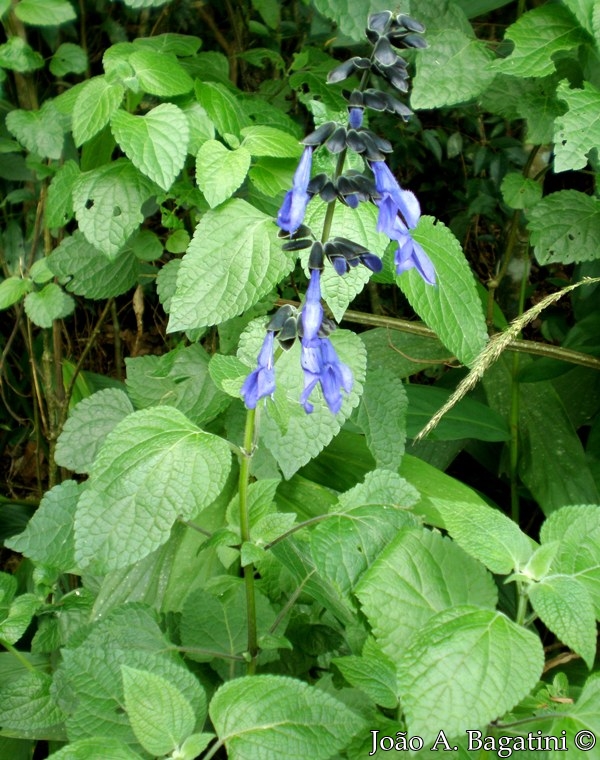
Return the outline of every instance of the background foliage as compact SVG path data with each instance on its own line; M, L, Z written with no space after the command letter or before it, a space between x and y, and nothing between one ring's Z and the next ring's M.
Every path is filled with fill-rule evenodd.
M298 140L325 120L347 120L342 84L326 85L326 74L350 55L364 54L366 16L380 5L349 0L206 2L187 0L0 0L4 39L0 45L1 324L0 331L0 532L3 543L0 582L0 757L72 759L369 757L375 730L382 736L422 736L424 747L414 757L425 759L441 729L460 758L497 757L496 751L468 749L467 728L489 736L563 735L573 757L593 757L574 744L577 731L600 732L600 682L596 670L596 621L600 616L600 313L598 297L600 212L596 181L600 140L600 8L592 1L434 0L400 6L426 25L428 48L404 52L412 75L411 120L370 112L370 127L394 145L389 164L402 185L417 193L424 214L413 234L436 266L438 285L428 287L414 270L396 276L388 238L375 231L376 208L336 206L332 229L384 258L381 274L358 268L342 279L326 267L321 286L327 307L342 327L331 336L339 357L353 369L355 385L334 417L320 398L311 416L300 406L299 346L278 357L275 397L246 418L239 388L256 362L266 317L278 303L302 300L308 260L282 248L273 222L303 149ZM316 197L308 207L307 223L320 230L327 207ZM423 438L418 434L445 403L448 410ZM521 755L556 758L559 751L537 748ZM331 170L329 155L316 154L317 170Z

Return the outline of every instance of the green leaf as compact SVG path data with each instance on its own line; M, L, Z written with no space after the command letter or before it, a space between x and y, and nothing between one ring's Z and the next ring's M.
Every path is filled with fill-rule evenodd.
M142 756L132 750L126 743L110 737L93 737L89 739L84 739L70 743L57 751L52 753L51 760L142 760Z
M387 367L374 364L368 360L365 384L356 419L364 434L368 445L378 467L396 471L403 456L406 437L406 418L408 403L405 389L401 380Z
M488 336L480 298L476 290L475 281L458 241L447 226L429 216L422 217L413 234L415 240L421 244L433 262L437 275L437 285L433 287L425 283L414 268L395 279L417 313L438 336L441 341L463 364L470 366L486 344Z
M230 135L240 136L243 128L252 124L241 108L238 101L228 88L221 84L214 82L201 82L197 81L195 87L196 98L208 115L221 136Z
M346 511L341 514L332 514L311 532L310 541L313 560L320 574L328 579L341 595L348 595L365 571L402 528L416 526L419 522L411 513L386 504L371 504Z
M276 408L285 411L285 416L289 415L284 433L275 418L266 413L261 420L261 441L274 456L285 477L289 478L303 465L318 454L335 436L353 408L358 405L364 379L366 358L364 347L359 337L348 331L338 330L329 337L341 361L349 366L354 376L354 385L350 394L344 396L341 411L334 417L326 405L319 390L315 390L311 396L315 411L307 415L299 401L303 388L303 375L300 363L300 348L298 343L279 357L275 366L277 386L274 396Z
M124 708L124 697L121 670L123 665L153 673L176 685L190 704L201 722L206 714L206 696L197 679L173 654L171 645L158 626L156 615L142 604L129 603L116 608L89 625L86 632L80 632L77 640L70 643L70 647L63 649L61 662L54 676L56 694L69 714L66 723L70 741L93 737L107 737L135 745L136 739Z
M472 100L485 90L494 77L494 72L490 70L489 63L494 56L483 42L468 36L458 29L448 29L426 36L430 47L418 52L416 63L417 69L411 97L411 107L418 110L442 107Z
M140 50L135 52L128 58L128 62L133 68L141 88L147 93L161 97L172 97L190 92L194 86L194 82L173 54L157 52L152 50Z
M550 382L540 381L533 383L524 383L519 385L519 433L521 454L518 473L546 515L566 504L598 501L598 496L580 440L556 390ZM511 401L510 388L511 360L502 357L485 372L483 381L489 405L501 414L508 417ZM520 357L520 364L527 366L526 357ZM546 412L552 408L552 415Z
M0 640L7 642L9 644L15 644L21 639L32 621L34 615L42 605L41 601L35 594L25 593L17 596L13 599L6 615L0 622Z
M56 26L73 20L77 17L71 4L65 0L22 0L14 7L14 12L18 19L27 24L38 26Z
M155 233L148 229L144 229L139 231L137 235L130 241L132 250L136 258L141 261L154 261L160 258L163 253L163 246L161 240Z
M248 366L236 357L232 356L224 356L220 354L214 354L211 358L209 366L209 372L215 384L229 395L239 398L239 392L242 384L245 378L248 374Z
M520 569L524 567L533 553L532 542L511 519L498 510L491 507L434 498L433 503L440 513L451 536L466 552L480 561L493 573L506 575L515 569Z
M504 202L513 209L529 209L534 206L542 199L542 188L540 183L525 177L520 173L512 172L505 175L501 185L501 190Z
M596 505L575 505L565 507L556 511L543 523L540 533L542 546L555 542L559 542L559 549L551 568L551 572L575 576L587 590L594 602L596 617L600 618L600 507Z
M553 73L555 67L553 56L561 51L570 50L588 40L588 36L567 8L559 4L546 4L523 14L517 22L508 27L504 37L514 42L514 49L508 58L494 62L494 68L512 76L527 77L543 77Z
M540 264L569 264L575 261L592 261L598 258L600 246L600 201L589 195L573 190L561 190L545 197L530 211L528 226L531 233L531 242L534 247L536 257Z
M59 228L68 223L73 216L72 192L75 181L80 175L80 169L76 162L72 158L63 164L54 176L49 186L44 221L46 227L50 229Z
M347 682L366 693L376 704L389 709L393 709L398 705L397 694L396 670L393 661L380 651L372 638L368 638L361 656L352 655L333 659L331 663L338 668Z
M65 237L48 258L48 265L54 274L65 281L65 287L71 292L92 299L105 299L123 294L132 288L137 281L139 273L139 262L129 247L121 251L116 258L111 259L88 242L81 232L77 231L70 237Z
M429 620L427 627L402 650L398 662L398 677L399 695L406 718L409 735L418 735L427 743L434 740L440 729L440 715L444 720L444 731L449 736L457 736L476 726L483 726L509 710L531 691L541 676L544 660L543 648L537 635L517 625L500 612L464 606L448 610Z
M361 579L355 592L368 619L377 642L384 653L396 663L410 641L420 640L430 628L432 616L436 613L469 604L493 608L497 601L497 589L491 576L480 563L468 556L457 544L435 532L424 529L403 529L381 554Z
M135 116L120 109L114 112L111 119L111 129L117 142L135 167L165 190L169 189L182 169L186 159L189 136L188 122L183 112L176 105L165 103L157 106L143 116Z
M0 283L0 310L6 309L21 300L23 296L30 292L32 288L32 281L27 278L15 277L9 277Z
M245 311L269 292L293 267L294 260L281 250L281 242L277 235L277 228L271 218L242 200L235 199L204 215L197 227L187 252L179 269L176 292L171 301L170 310L169 331L183 330L220 323Z
M337 203L335 209L330 233L330 237L339 236L345 237L363 246L376 255L382 257L389 243L388 237L376 231L377 219L377 210L374 205L362 204L356 209ZM371 271L362 265L352 269L342 277L327 262L321 276L321 287L322 295L337 321L341 320L350 302L361 292L371 276ZM308 207L304 223L316 231L322 230L328 205L319 199L314 199ZM302 256L303 264L307 269L309 249Z
M264 22L272 29L278 29L280 22L280 4L275 0L252 0L252 5L254 9L258 11Z
M240 759L279 760L284 757L288 760L326 760L344 748L351 737L365 729L361 717L341 702L319 689L292 678L272 675L260 675L232 680L220 687L210 705L210 715L220 740L225 744L230 757Z
M192 706L182 693L176 686L160 676L144 670L140 670L123 665L121 669L123 684L125 707L134 732L141 745L153 755L163 755L172 751L186 739L194 730L195 718Z
M57 77L62 77L70 73L82 74L86 71L88 64L88 56L81 46L71 43L62 43L55 52L52 57L49 68L52 74Z
M184 741L179 750L179 755L178 760L195 760L215 737L215 735L211 733L195 733L197 734L192 734Z
M25 311L33 323L39 327L46 328L51 328L54 320L64 318L71 314L75 307L75 303L71 296L67 295L56 283L48 283L41 291L35 292L30 292L25 298Z
M208 140L201 145L196 158L196 179L198 186L203 192L210 207L214 208L232 196L244 181L250 165L251 155L245 147L241 146L235 150L229 150L221 143L215 140Z
M181 626L181 638L183 646L187 648L187 656L196 661L208 662L216 658L238 656L247 650L248 640L248 623L246 594L243 580L225 577L214 581L206 588L196 588L186 598L182 609ZM266 597L257 591L255 600L257 608L258 630L259 635L268 632L270 627L275 621L276 615Z
M225 440L200 430L175 408L158 407L133 413L116 426L106 438L92 469L86 490L80 499L75 526L77 563L97 573L120 568L140 560L167 540L173 524L178 517L188 519L207 507L217 496L225 483L231 464L231 453Z
M382 10L381 2L376 0L342 0L315 0L314 5L320 13L336 23L342 34L358 42L363 42L365 22L368 14Z
M574 706L569 709L567 713L562 710L560 715L555 719L549 729L549 734L560 737L563 730L566 734L566 745L578 760L584 760L591 755L586 749L594 752L591 740L600 736L600 676L597 672L589 676ZM579 732L583 732L581 748L577 748L574 739ZM552 753L551 760L559 760L560 756L558 751Z
M18 36L11 36L8 41L0 46L0 67L22 73L33 71L44 66L44 60L41 54L33 49L25 40Z
M44 734L47 729L56 727L64 720L64 715L52 698L50 692L52 681L52 677L46 673L33 670L15 680L0 684L0 722L4 732L17 731L20 736L36 738Z
M149 37L138 37L133 40L133 44L139 47L146 48L165 53L171 53L180 57L184 57L195 56L203 41L198 37L191 35L167 32Z
M195 156L203 143L207 140L214 139L215 133L215 126L205 110L199 103L193 101L182 107L182 109L188 121L190 133L190 138L188 146L188 152Z
M457 440L469 438L488 441L505 441L509 439L510 433L505 419L488 406L474 399L467 397L458 402L444 417L428 437L431 440ZM452 392L440 387L409 384L405 386L408 402L407 435L413 439L442 405L448 400Z
M88 474L107 435L126 417L134 411L133 407L126 394L116 388L107 388L93 394L79 402L71 412L58 439L55 454L56 460L59 465L80 474Z
M126 159L121 158L112 163L82 174L75 183L73 191L73 203L79 227L89 243L113 259L143 220L142 205L152 194L152 184Z
M71 480L66 480L45 493L38 508L22 533L7 539L6 545L36 562L70 572L75 569L74 552L74 538L73 525L76 508L83 486Z
M240 131L243 137L242 146L253 156L265 156L279 158L299 158L302 152L302 147L298 141L290 134L281 130L268 126L254 126L244 128Z
M535 145L548 143L553 140L555 118L564 112L564 106L556 97L557 74L540 78L521 78L499 73L478 100L484 109L508 119L524 119L526 123L526 141Z
M371 505L384 505L391 506L397 509L407 509L413 506L419 499L419 494L406 480L395 472L384 469L375 469L367 472L363 482L359 483L349 490L339 495L338 504L327 511L333 512L342 511L350 511L356 508Z
M31 152L43 158L59 159L62 154L64 136L60 118L51 101L47 101L39 111L29 111L18 109L9 112L6 117L6 125L9 131Z
M163 5L170 0L124 0L124 4L129 7L135 9L139 9L159 7Z
M103 75L91 79L84 85L77 96L73 110L73 135L76 145L80 146L102 130L108 123L112 115L118 108L122 100L125 91L123 86L119 83L111 83Z
M184 253L188 246L190 241L190 237L187 231L182 229L183 230L176 230L172 233L169 236L165 242L165 250L171 253L179 254Z
M564 505L582 503L598 503L599 495L580 439L553 385L549 381L521 384L519 404L520 411L521 457L519 468L520 476L546 515ZM487 390L491 381L501 384L500 392L505 393L505 384L511 368L506 364L498 363L486 375L484 382ZM552 415L546 412L552 408Z
M38 285L47 283L54 278L54 274L48 265L48 257L45 257L34 262L29 273L33 282Z
M563 115L556 117L554 137L555 149L554 168L555 172L582 169L587 165L589 153L600 145L600 91L589 82L583 82L583 89L570 89L568 82L564 80L559 83L557 91L558 98L568 104L568 111Z
M160 357L154 356L146 356L126 359L127 371L127 388L130 397L138 409L150 406L166 405L175 407L185 414L195 424L203 426L215 418L229 404L229 398L217 388L209 373L209 356L200 344L194 344L186 347L182 346Z
M525 567L523 568L522 573L535 581L539 581L549 574L552 565L558 553L560 546L560 541L552 541L536 548Z
M290 159L277 159L265 157L257 160L251 167L248 173L248 178L259 192L269 197L287 192L291 186L293 175L298 161Z
M592 669L596 653L596 623L594 607L589 594L584 585L576 578L566 575L552 575L544 578L538 583L532 584L527 591L533 608L547 627L564 643L583 658L589 668Z

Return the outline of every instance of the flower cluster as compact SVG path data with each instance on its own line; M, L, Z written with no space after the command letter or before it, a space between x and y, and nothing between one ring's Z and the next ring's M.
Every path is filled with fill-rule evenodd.
M300 311L288 304L281 306L267 325L267 333L258 357L257 368L246 378L241 393L247 408L255 408L261 398L271 395L275 391L274 360L275 337L283 350L289 350L296 340L301 340L301 365L304 375L304 389L299 400L306 412L311 413L315 407L309 400L314 389L319 385L326 403L333 414L339 412L343 399L341 391L350 392L353 384L352 371L339 358L328 336L335 327L334 323L325 316L321 300L320 278L325 254L321 243L314 242L309 258L310 278L304 303ZM367 252L357 255L373 255Z
M406 121L411 115L410 109L394 95L376 88L366 86L371 75L383 79L400 94L407 93L409 77L406 61L398 54L397 49L425 47L423 25L406 15L384 11L369 16L366 34L373 47L371 58L355 56L336 67L328 76L329 83L341 82L357 71L362 76L361 87L343 92L348 104L348 119L346 125L331 121L321 125L302 140L304 149L293 178L291 189L287 192L277 217L281 237L286 238L283 248L289 252L311 248L308 264L310 278L305 300L300 312L289 305L280 308L267 325L267 333L258 357L256 369L247 377L241 392L247 408L254 408L260 399L273 394L275 387L274 361L275 339L283 349L288 349L298 337L301 343L301 367L304 374L304 388L300 400L307 414L314 410L309 398L318 385L331 412L338 413L343 402L342 391L349 394L353 383L352 372L338 357L328 335L335 326L324 314L321 298L320 277L326 258L337 274L344 277L352 268L362 264L375 273L382 269L381 259L363 246L344 237L337 236L316 241L310 229L303 224L307 207L312 197L318 195L329 205L328 214L337 201L356 209L361 202L373 203L379 208L377 229L396 242L395 267L398 274L414 267L427 284L435 286L436 278L434 266L425 251L412 235L421 215L419 202L413 193L400 187L385 159L392 151L391 143L364 126L364 110L392 112ZM321 174L311 177L314 152L322 147L339 158L334 176ZM342 168L347 150L360 154L372 175Z

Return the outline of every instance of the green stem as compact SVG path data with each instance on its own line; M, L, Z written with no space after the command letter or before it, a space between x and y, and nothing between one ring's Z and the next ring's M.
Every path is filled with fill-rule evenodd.
M214 744L206 755L204 755L203 760L210 760L223 745L223 741L219 740Z
M174 651L184 653L189 653L198 654L207 657L211 657L217 659L222 659L231 660L239 662L246 662L245 658L241 655L234 655L202 648L181 646L173 646L168 648L168 651Z
M31 672L36 672L36 668L25 656L25 655L18 650L12 645L8 642L0 638L0 645L13 655L25 668Z
M329 240L335 207L337 202L337 198L328 203L322 229L321 242L324 244ZM345 147L340 153L338 157L334 174L334 181L337 180L342 173L347 152Z
M518 488L519 431L519 414L520 386L518 377L520 366L520 356L516 353L512 356L511 379L511 401L509 422L510 434L510 442L509 469L511 493L511 517L519 525L520 519L520 508ZM524 267L520 290L518 314L523 315L528 268Z
M248 501L248 492L251 458L254 450L256 410L250 408L247 412L242 455L240 464L239 485L240 531L242 545L251 540ZM256 660L258 652L256 606L254 575L255 570L254 564L250 563L243 568L244 579L246 592L248 643L248 653L250 658L248 662L247 673L252 676L256 671Z
M591 355L557 346L521 339L507 341L506 351L545 357L593 369L600 370L600 358ZM348 309L344 314L343 321L375 327L379 327L420 336L426 338L440 340L435 332L422 323L379 315L369 314ZM280 299L277 304L290 303L297 306L297 302ZM429 359L423 359L421 363L427 366L433 362ZM449 357L448 362L452 361L454 357Z
M524 625L527 611L528 598L525 586L522 581L517 581L518 603L516 617L516 623L522 626Z

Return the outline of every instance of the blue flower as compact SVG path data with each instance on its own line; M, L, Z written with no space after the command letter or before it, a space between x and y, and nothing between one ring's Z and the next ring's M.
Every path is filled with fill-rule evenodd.
M312 161L313 147L307 146L304 150L293 178L292 189L287 192L277 217L277 224L284 230L292 234L299 228L303 221L307 205L311 197L307 190L310 179Z
M321 327L323 319L323 308L321 302L320 277L320 271L317 269L312 269L310 273L310 281L307 289L305 302L302 311L303 340L310 341L316 337Z
M395 258L396 272L400 274L408 269L415 268L427 284L435 285L436 281L435 267L420 244L413 239L411 232L417 225L421 214L419 202L412 192L402 189L385 163L380 161L370 163L375 179L376 189L380 196L375 202L379 208L377 230L386 234L392 239L398 242Z
M358 129L362 126L363 120L363 108L359 107L351 107L349 110L349 122L350 126L354 129Z
M318 382L319 383L325 400L331 412L336 415L340 410L342 405L342 388L347 394L351 391L353 384L353 375L348 366L341 362L329 338L317 338L307 341L303 339L302 344L301 363L304 373L304 389L300 399L307 413L311 413L315 407L308 400Z
M254 409L261 398L272 395L275 390L275 383L274 360L273 356L274 350L274 331L268 331L266 335L261 349L258 356L257 367L246 379L242 387L241 392L246 407L250 409Z
M430 285L436 285L436 275L434 266L430 259L422 247L412 236L409 231L405 229L396 239L398 243L398 247L395 253L394 261L396 268L396 273L400 274L412 268L416 268L418 272L425 282Z

